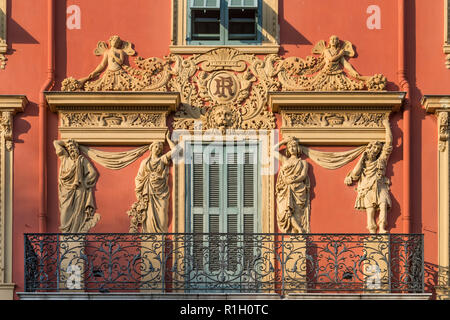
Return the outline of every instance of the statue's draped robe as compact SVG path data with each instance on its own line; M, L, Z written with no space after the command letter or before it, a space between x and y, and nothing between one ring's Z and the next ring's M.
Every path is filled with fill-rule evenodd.
M354 181L358 180L357 191L357 197L355 203L355 208L359 210L364 210L368 208L378 208L382 204L386 204L389 209L391 206L391 201L389 193L390 180L385 175L386 166L389 156L392 151L392 146L388 144L384 144L380 154L377 159L371 160L361 157L354 169L349 174Z
M168 231L168 222L167 224L168 214L169 188L168 183L168 174L170 157L163 155L160 157L155 159L151 159L151 156L142 161L137 175L135 179L136 188L135 190L138 198L148 198L146 216L142 224L142 233L164 233Z
M79 155L77 159L73 160L67 155L60 154L61 162L59 177L59 193L61 220L60 230L65 233L84 233L88 231L90 226L88 221L93 218L86 214L87 207L92 207L94 213L96 208L93 193L93 187L96 185L97 173L91 163L83 156Z
M122 51L121 49L111 49L106 50L104 54L104 59L107 59L108 63L106 71L103 73L99 79L86 83L85 88L86 91L104 91L131 90L132 77L122 68L126 68L122 61L118 61L118 53L115 52Z
M310 183L307 173L304 180L298 182L294 182L290 184L286 181L288 177L297 178L302 174L306 162L298 158L288 158L282 166L278 175L276 186L277 194L277 199L278 213L277 215L278 225L282 232L293 233L302 233L309 232L309 213L310 209L309 196Z

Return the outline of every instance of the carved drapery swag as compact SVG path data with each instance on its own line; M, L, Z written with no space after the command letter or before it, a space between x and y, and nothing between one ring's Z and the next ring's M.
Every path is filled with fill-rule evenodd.
M138 159L149 149L148 144L128 151L112 152L97 150L91 147L79 145L76 141L72 140L64 141L59 140L54 142L57 154L61 160L59 179L59 197L61 220L61 224L60 229L66 233L83 233L87 232L96 225L100 218L99 214L95 213L96 207L94 197L93 189L96 183L98 175L95 169L86 158L89 158L108 169L119 170L129 165ZM73 158L71 156L71 145L79 151L80 153Z
M327 169L334 170L340 168L349 163L368 150L373 143L355 148L347 151L336 152L318 151L299 144L296 139L292 139L288 144L286 149L287 157L282 157L283 161L277 179L276 188L278 208L277 217L278 226L282 232L289 233L299 233L310 232L310 184L307 170L308 166L306 162L299 157L290 157L289 152L290 148L289 143L296 144L297 148L315 163L320 166ZM364 160L362 156L357 164ZM387 179L383 172L383 179Z
M355 159L367 149L367 145L346 151L338 152L327 152L315 150L302 145L301 146L302 153L308 157L314 162L320 166L327 169L337 169L349 163Z
M203 130L212 128L255 129L275 129L275 118L272 112L267 109L268 91L327 91L362 90L381 91L385 89L386 79L383 75L361 76L351 65L347 59L354 56L353 45L348 41L341 41L335 36L330 37L329 43L320 40L312 50L313 56L309 56L305 59L294 57L283 58L274 54L267 55L262 59L252 54L244 54L233 48L218 48L205 53L186 57L172 54L163 58L149 58L135 57L133 66L127 65L125 57L135 55L130 42L122 41L118 36L112 36L109 45L101 40L93 53L104 56L98 67L86 77L78 80L70 77L62 82L62 91L161 91L181 93L181 101L173 121L173 129L193 130L196 122L200 122ZM215 113L218 106L236 116L216 121Z
M149 146L145 145L128 151L114 152L110 152L98 150L88 146L80 145L80 151L87 155L91 159L97 163L109 169L115 170L119 170L129 165L135 161L139 158L148 150Z

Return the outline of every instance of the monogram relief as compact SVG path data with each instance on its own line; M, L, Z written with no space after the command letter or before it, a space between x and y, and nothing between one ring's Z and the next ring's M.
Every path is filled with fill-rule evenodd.
M239 85L238 81L234 75L230 73L226 72L219 72L212 77L208 84L208 91L212 99L220 103L232 101L236 97L239 90Z
M126 64L125 56L132 56L136 54L130 42L124 41L117 36L113 36L108 43L100 41L94 53L103 57L97 68L86 77L77 80L71 77L64 80L62 84L63 91L154 91L177 92L181 93L181 101L174 115L173 128L191 130L202 127L204 129L213 124L207 120L216 106L225 104L231 112L239 114L239 120L232 125L238 123L239 129L275 129L275 117L268 107L268 91L349 91L360 90L381 91L385 89L386 79L383 75L361 76L347 60L355 56L353 46L349 41L342 41L336 36L330 37L328 45L324 40L318 42L311 51L314 55L304 59L293 57L283 58L274 54L265 55L263 59L251 54L246 54L232 48L217 48L202 54L197 54L185 57L173 53L163 59L135 57L133 66ZM315 120L307 125L324 124L329 126L344 125L353 121L344 115L338 115ZM377 120L363 120L374 125L380 126ZM115 121L122 123L120 119Z

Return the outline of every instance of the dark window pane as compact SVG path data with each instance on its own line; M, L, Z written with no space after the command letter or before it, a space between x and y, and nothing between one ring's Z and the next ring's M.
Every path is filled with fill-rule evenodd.
M204 9L200 10L192 10L192 40L220 40L220 10L209 10Z
M257 40L257 30L256 26L257 20L257 9L229 9L229 28L228 32L229 36L229 40Z

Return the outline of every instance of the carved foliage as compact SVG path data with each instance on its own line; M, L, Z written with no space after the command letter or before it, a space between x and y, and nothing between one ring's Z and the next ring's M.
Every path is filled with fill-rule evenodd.
M383 128L383 120L387 114L383 113L375 113L353 112L306 112L302 113L288 113L284 114L283 119L285 119L285 127L343 127L347 128L351 127L364 128Z
M207 120L212 109L224 104L234 113L239 113L238 124L241 129L271 129L275 127L275 118L267 107L268 91L306 90L311 91L350 90L385 90L386 78L380 74L369 77L359 75L346 59L354 56L353 45L348 41L341 42L336 36L332 36L328 45L323 40L318 42L311 52L318 56L310 56L305 59L294 57L282 58L273 54L267 55L262 59L252 54L245 54L233 48L218 48L205 53L184 57L172 54L162 59L135 57L133 66L128 65L124 57L136 54L129 43L115 36L110 39L109 47L105 42L100 42L95 51L95 55L103 55L103 61L88 77L78 80L71 77L64 80L61 87L65 91L169 91L181 93L181 102L175 115L173 125L175 129L193 129L196 121L202 124L203 129L211 125Z
M61 113L61 127L66 128L97 127L137 127L144 128L161 127L165 125L165 114L161 113L126 113L104 112L68 112L66 113Z
M5 145L7 150L11 152L12 146L12 126L13 116L11 112L3 112L1 113L0 124L0 130L2 139L5 139Z
M438 121L439 121L438 125L439 143L439 149L441 152L445 151L447 142L449 137L449 125L448 112L440 112L438 116Z

